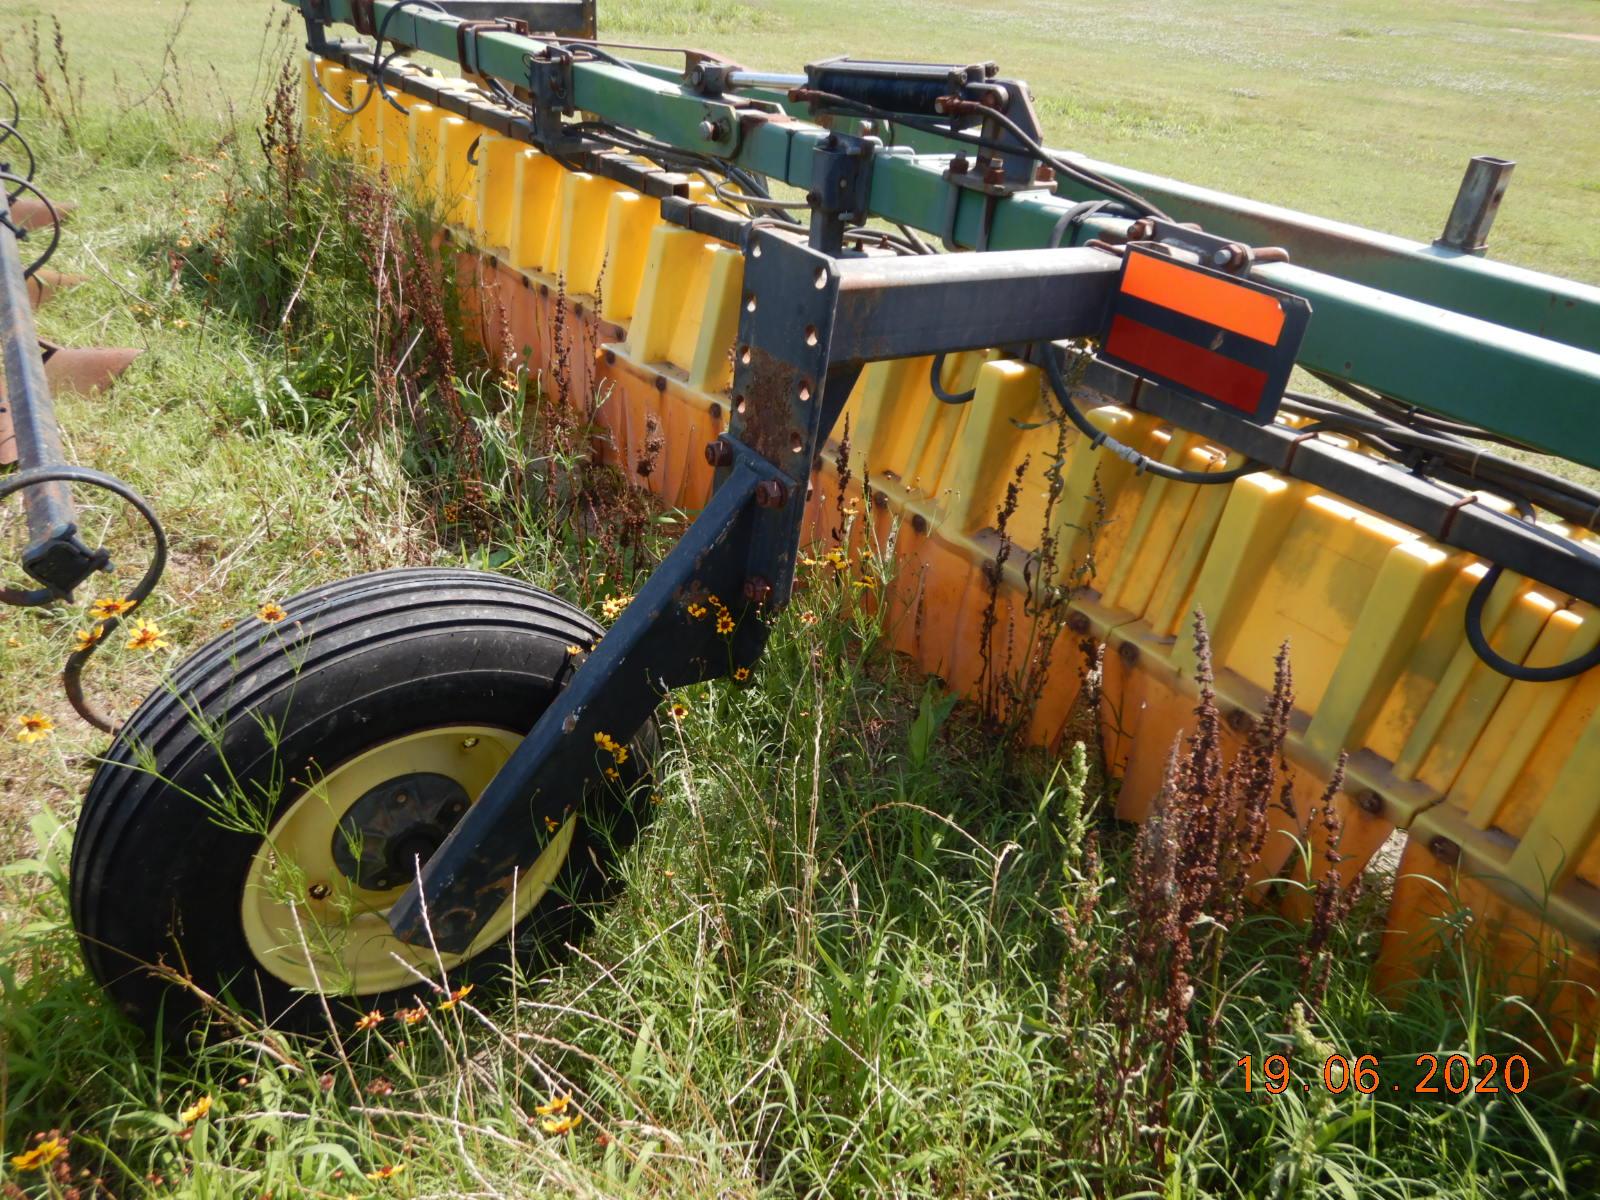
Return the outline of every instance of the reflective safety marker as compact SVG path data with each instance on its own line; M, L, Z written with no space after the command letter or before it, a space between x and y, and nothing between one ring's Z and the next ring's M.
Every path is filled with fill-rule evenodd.
M1310 315L1310 304L1299 297L1137 247L1128 248L1119 287L1110 309L1100 357L1133 372L1265 424L1273 419L1295 361Z

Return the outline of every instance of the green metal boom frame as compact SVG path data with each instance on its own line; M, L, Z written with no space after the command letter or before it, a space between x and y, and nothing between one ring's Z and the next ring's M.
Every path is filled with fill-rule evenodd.
M1256 265L1251 277L1310 301L1316 314L1301 349L1301 365L1497 433L1557 456L1600 469L1600 289L1485 260L1468 252L1428 246L1082 158L1103 174L1164 203L1175 218L1248 243L1282 245L1295 261ZM785 113L768 115L727 97L703 95L666 67L579 60L571 65L570 107L692 152L709 154L804 190L812 183L813 152L830 131L791 118L780 94L764 94ZM936 235L949 230L953 245L994 250L1047 247L1058 221L1076 203L1096 196L1068 179L1054 189L994 198L953 186L944 175L957 146L925 132L896 130L900 140L875 154L867 206L872 215ZM382 22L388 40L457 62L458 21L397 0L303 0L309 15L330 22ZM482 29L471 40L476 73L526 89L530 60L555 45L513 32ZM1071 245L1127 234L1127 220L1090 216L1070 232Z

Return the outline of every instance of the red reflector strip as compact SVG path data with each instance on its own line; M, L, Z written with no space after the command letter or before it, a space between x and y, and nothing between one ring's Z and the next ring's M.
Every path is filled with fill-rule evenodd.
M1267 382L1265 372L1121 315L1115 315L1104 344L1107 353L1131 365L1143 368L1172 382L1244 412L1254 414L1260 405Z
M1284 326L1284 313L1277 298L1147 253L1130 253L1121 286L1123 293L1273 346L1277 342Z

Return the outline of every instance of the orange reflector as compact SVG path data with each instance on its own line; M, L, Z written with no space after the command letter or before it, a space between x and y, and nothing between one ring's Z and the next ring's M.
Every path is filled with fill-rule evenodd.
M1128 259L1121 287L1124 293L1270 345L1276 343L1283 328L1284 316L1281 304L1269 294L1236 284L1221 276L1204 274L1172 261L1147 254L1135 254Z
M1292 370L1311 314L1305 299L1264 285L1244 276L1230 275L1135 244L1127 249L1117 292L1108 308L1099 355L1104 361L1262 424L1272 422Z

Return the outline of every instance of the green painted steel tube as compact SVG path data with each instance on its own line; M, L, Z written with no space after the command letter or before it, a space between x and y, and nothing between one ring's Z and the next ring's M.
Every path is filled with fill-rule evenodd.
M1600 468L1600 290L1464 255L1447 255L1398 239L1094 162L1094 168L1148 194L1180 219L1196 219L1220 235L1287 246L1297 262L1257 266L1253 278L1308 299L1314 312L1299 359L1304 365L1529 444L1563 458ZM637 69L595 61L573 66L572 101L577 108L687 150L716 155L803 189L812 182L812 149L827 132L811 124L757 120L740 129L738 108L694 93L657 68ZM871 208L876 216L942 235L952 191L943 177L946 159L947 141L909 132L901 145L885 148L872 169ZM1047 245L1060 216L1081 196L1038 191L994 203L987 249L1026 249ZM458 21L413 6L396 11L386 32L400 43L456 61ZM528 57L546 44L508 32L484 32L475 38L477 68L510 84L528 83ZM966 190L955 195L954 243L978 246L987 203L984 196ZM1124 231L1126 222L1096 217L1075 230L1073 242ZM351 0L319 0L328 20L351 23ZM373 20L382 22L395 3L376 0Z

